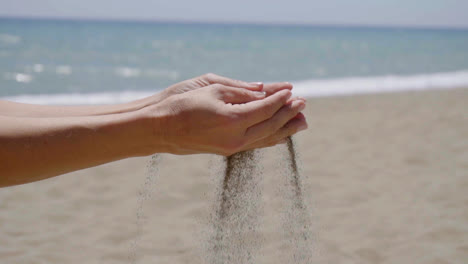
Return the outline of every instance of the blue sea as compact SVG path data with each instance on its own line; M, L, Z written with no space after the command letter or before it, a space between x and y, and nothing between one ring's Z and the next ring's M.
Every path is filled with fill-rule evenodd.
M127 101L154 93L174 83L209 72L247 81L289 81L295 84L295 93L307 96L314 96L425 89L443 89L463 86L468 87L468 29L433 29L326 26L226 24L102 21L88 21L0 18L0 97L18 101L49 104L72 104L111 103Z

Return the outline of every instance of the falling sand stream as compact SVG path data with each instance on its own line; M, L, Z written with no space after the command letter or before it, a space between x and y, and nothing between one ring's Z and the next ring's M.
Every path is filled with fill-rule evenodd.
M257 151L247 151L238 153L226 158L221 191L219 193L219 205L212 221L214 228L214 234L212 238L212 251L205 253L210 254L209 264L249 264L256 263L256 255L262 243L262 239L258 231L261 194L259 183L262 175L258 165L259 159ZM288 181L286 188L281 191L287 207L283 216L283 224L284 236L288 238L288 249L284 255L286 263L301 264L312 263L312 252L309 223L309 216L303 195L303 188L297 161L297 154L292 137L287 137L287 152L282 163L284 176Z
M264 241L258 229L260 223L262 192L260 185L262 177L262 170L259 164L260 156L260 151L254 150L237 153L224 159L223 171L217 174L222 174L214 212L210 220L211 231L202 257L209 264L258 264L257 256ZM282 216L283 235L287 240L287 249L282 255L285 263L298 264L305 264L312 263L312 251L310 235L310 223L308 210L304 200L302 180L298 165L296 152L293 139L288 136L286 146L286 151L280 165L283 169L283 176L287 181L286 188L280 190L281 197L284 201L286 208ZM154 187L160 161L160 155L154 155L150 160L147 169L147 176L143 187L139 195L136 222L139 234L144 220L143 209L143 202L151 197ZM132 264L136 264L138 249L138 239L131 245L129 259Z

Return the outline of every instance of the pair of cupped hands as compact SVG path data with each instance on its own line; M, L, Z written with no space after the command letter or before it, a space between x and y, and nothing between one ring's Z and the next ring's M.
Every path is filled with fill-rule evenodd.
M241 151L272 146L285 142L287 137L307 128L307 123L304 116L301 112L305 107L305 99L291 96L292 85L288 82L267 84L259 83L250 83L231 79L213 74L207 74L172 85L158 94L139 100L139 104L144 106L141 110L151 117L153 124L153 135L158 138L159 147L165 152L176 154L212 153L228 156Z

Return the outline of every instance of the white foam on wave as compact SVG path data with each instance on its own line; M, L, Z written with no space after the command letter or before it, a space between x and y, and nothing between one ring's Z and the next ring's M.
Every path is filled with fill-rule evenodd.
M43 72L44 70L44 65L40 64L34 64L33 67L32 66L34 72L39 73Z
M321 80L310 80L293 82L294 86L293 93L300 96L309 97L340 96L358 94L381 93L425 90L448 89L463 87L468 87L468 71L459 71L455 72L426 74L407 76L383 76L361 77ZM2 99L20 102L36 104L69 105L104 104L123 103L138 99L152 95L155 91L123 91L119 92L109 92L82 94L78 93L58 94L24 95L5 97Z
M1 98L3 99L18 102L34 104L61 105L81 105L104 104L112 104L123 103L143 98L151 95L155 92L125 91L120 92L116 92L90 93L84 94L78 93L56 94L25 95L21 95Z
M17 44L21 42L21 37L19 36L14 35L10 34L0 34L0 43L9 45L13 45Z
M424 74L405 76L390 75L386 76L360 77L342 78L338 79L320 80L310 80L294 82L293 94L308 97L336 96L341 95L367 94L372 93L383 93L405 91L430 90L437 89L447 89L463 87L468 87L468 71L458 71L455 72Z
M28 83L32 81L33 80L33 76L25 73L14 73L6 72L8 73L4 73L4 79L7 80L11 80L15 81L19 83Z
M57 65L55 72L56 70L56 74L61 75L70 75L72 72L72 67L68 65L59 65L58 67Z
M115 72L118 76L126 78L130 78L139 77L141 72L141 70L137 68L125 67L118 67L115 71Z

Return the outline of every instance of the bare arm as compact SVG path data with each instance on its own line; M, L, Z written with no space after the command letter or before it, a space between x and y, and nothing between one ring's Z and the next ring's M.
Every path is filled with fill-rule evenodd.
M286 137L308 127L301 112L306 102L300 98L291 98L290 85L275 84L266 89L266 94L253 90L239 88L217 83L193 88L189 82L168 90L170 95L161 101L157 101L152 97L143 100L145 106L137 110L127 112L121 111L99 115L36 118L32 117L0 115L0 187L26 183L41 180L69 172L129 157L163 153L183 154L210 153L228 155L249 149L271 146L282 142ZM188 89L181 89L189 85Z
M0 176L0 187L25 183L40 180L61 174L133 156L143 155L145 142L141 141L149 135L144 135L149 131L144 129L142 120L134 113L87 117L45 118L21 118L0 116Z
M128 112L138 110L144 107L146 104L145 100L139 100L128 103L121 104L107 105L65 106L38 105L14 102L4 100L0 100L0 115L18 117L56 117L91 116L113 114Z

